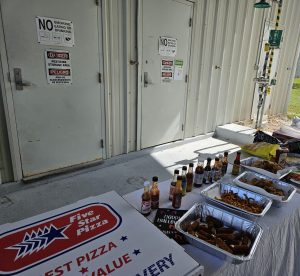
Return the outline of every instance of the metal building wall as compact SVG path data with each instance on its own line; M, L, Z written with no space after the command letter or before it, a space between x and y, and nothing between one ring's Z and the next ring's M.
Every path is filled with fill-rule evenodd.
M136 150L136 64L130 64L130 61L136 61L137 50L136 47L136 1L132 0L125 1L119 0L102 0L103 26L104 62L104 74L106 105L105 115L106 117L106 132L107 157L109 157Z
M259 44L261 26L264 15L264 11L260 10L254 10L253 5L256 1L242 0L201 0L196 2L195 8L194 41L192 51L192 69L191 71L186 132L186 137L194 136L209 132L214 131L216 126L240 120L249 119L250 117L254 87L254 83L253 79L256 75L256 71L255 67Z
M214 131L216 126L243 120L250 119L253 102L255 84L253 80L256 76L261 43L261 34L264 21L273 18L275 23L276 9L277 5L273 2L273 9L254 9L255 0L194 0L193 28L189 82L185 134L186 138ZM142 0L103 0L104 36L104 47L107 96L108 107L106 111L107 121L107 141L109 142L108 157L136 150L138 142L136 137L137 113L137 95L136 80L138 73L138 68L137 64L130 65L130 61L137 61L136 36L136 8ZM272 94L270 113L275 114L285 112L294 69L293 62L299 48L299 40L300 6L300 0L283 0L283 5L280 25L284 26L284 39L281 49L277 78L277 84Z
M283 0L282 15L280 21L283 26L283 42L281 46L280 53L277 78L277 84L274 89L272 93L271 103L270 114L285 114L287 110L288 103L296 68L299 55L300 47L300 0Z

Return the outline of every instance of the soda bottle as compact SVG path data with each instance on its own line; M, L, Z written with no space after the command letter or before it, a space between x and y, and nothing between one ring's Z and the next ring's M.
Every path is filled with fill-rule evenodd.
M151 209L158 209L159 207L159 202L160 192L158 186L158 177L156 176L155 175L152 179L152 185L150 191L151 205Z
M193 170L194 164L192 163L189 164L188 173L186 175L187 184L186 188L186 192L191 192L193 184L193 177L194 175Z
M234 162L232 170L232 175L238 175L240 171L240 157L241 153L242 152L238 151L235 159Z
M187 168L188 167L184 166L182 168L182 196L185 196L186 195L187 181L186 175L187 173Z
M177 209L181 207L182 195L182 176L178 175L177 178L176 186L173 193L172 207Z
M228 161L228 153L226 150L224 153L224 157L222 159L222 167L221 171L223 176L227 173Z
M178 174L179 176L179 170L177 169L174 170L174 175L171 183L170 184L169 199L170 200L172 201L173 197L173 193L176 185L177 179Z
M196 166L194 177L194 187L197 187L198 188L202 186L204 171L204 167L203 169L204 163L202 159L201 158L199 153L197 168Z
M204 169L203 182L204 184L208 184L212 182L211 166L211 159L209 156L207 159L207 163Z
M148 216L151 212L151 204L150 193L149 189L150 183L149 181L145 181L144 184L144 191L142 195L141 212L144 216Z

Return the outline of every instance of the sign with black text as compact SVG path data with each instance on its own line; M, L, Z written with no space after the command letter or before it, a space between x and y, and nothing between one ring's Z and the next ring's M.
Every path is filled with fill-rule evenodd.
M45 52L46 70L47 80L48 84L53 85L61 85L72 84L72 79L71 62L70 55L69 51L59 50L46 50Z
M61 46L74 47L74 30L72 21L60 19L37 16L36 19L37 34L38 38L38 43L46 45L52 45Z
M161 36L159 38L159 54L162 56L166 56L175 57L177 52L177 40L178 39L169 37Z

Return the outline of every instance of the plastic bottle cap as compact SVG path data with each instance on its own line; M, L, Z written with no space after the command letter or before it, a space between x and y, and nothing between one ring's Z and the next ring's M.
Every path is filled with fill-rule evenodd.
M224 156L228 156L228 152L226 150L224 153Z
M183 165L182 170L187 170L187 168L188 167L184 166Z
M177 169L175 169L174 172L174 174L179 174L179 170Z
M219 161L220 160L217 156L215 159L215 161Z
M158 181L158 177L157 176L153 176L152 181L157 182Z
M193 163L189 163L189 167L194 167L194 164Z
M208 156L207 161L211 161L211 158L209 157Z

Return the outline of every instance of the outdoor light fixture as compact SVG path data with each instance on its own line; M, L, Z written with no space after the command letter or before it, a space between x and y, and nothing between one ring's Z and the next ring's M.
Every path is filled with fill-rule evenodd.
M265 8L270 8L271 6L270 4L265 1L267 0L260 0L260 2L254 4L254 8L264 9Z

